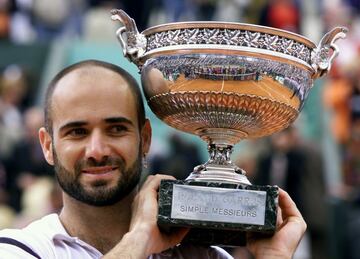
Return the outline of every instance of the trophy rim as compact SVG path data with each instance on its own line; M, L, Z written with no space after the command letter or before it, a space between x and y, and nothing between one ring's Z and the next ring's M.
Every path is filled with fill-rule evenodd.
M290 39L294 40L305 45L310 48L316 48L316 44L308 38L302 35L293 32L272 27L254 24L244 23L231 22L213 21L186 21L182 22L178 22L166 23L152 26L142 31L145 36L164 31L174 30L181 29L195 29L204 28L223 29L227 29L244 30L258 32L280 36Z

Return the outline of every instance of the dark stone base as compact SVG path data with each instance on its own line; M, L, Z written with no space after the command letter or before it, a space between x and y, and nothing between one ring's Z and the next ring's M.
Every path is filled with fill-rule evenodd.
M246 232L258 232L267 235L272 235L275 231L276 225L278 198L278 187L272 186L258 186L227 183L205 182L188 182L176 180L162 180L159 191L159 201L158 224L163 231L171 231L172 228L181 227L190 227L191 229L189 233L183 241L184 243L188 242L193 244L206 245L238 246L242 246L246 244ZM263 225L226 222L222 222L198 220L187 219L171 218L173 191L173 184L182 185L189 185L202 186L210 188L212 187L234 189L262 191L266 192L265 215L265 220Z
M230 247L239 246L246 246L246 232L240 231L228 230L204 229L196 228L192 228L182 242L183 243L197 244L207 246L213 245L220 246L232 246Z

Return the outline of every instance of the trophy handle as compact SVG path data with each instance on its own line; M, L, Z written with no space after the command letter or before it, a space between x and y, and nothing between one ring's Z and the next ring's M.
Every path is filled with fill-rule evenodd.
M340 38L345 38L348 31L348 29L344 27L336 27L324 35L321 40L318 46L312 51L311 56L312 67L314 68L315 72L313 79L318 78L326 74L330 69L334 59L338 55L339 51L335 41Z
M146 38L143 34L139 33L134 20L127 15L127 13L120 9L112 9L111 12L111 19L115 21L116 20L121 21L119 22L123 25L116 31L116 35L120 43L123 50L123 55L129 59L132 62L139 66L140 66L140 59L146 51L146 45L147 43Z

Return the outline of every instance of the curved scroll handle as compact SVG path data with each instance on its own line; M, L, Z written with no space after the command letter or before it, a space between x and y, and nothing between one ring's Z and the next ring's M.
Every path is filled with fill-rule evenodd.
M312 66L315 71L314 78L320 77L326 74L330 69L335 57L338 55L339 51L338 47L334 43L337 39L341 38L345 38L348 31L348 29L344 27L336 27L324 35L319 44L313 51L311 54L311 58Z
M115 21L116 20L121 21L119 22L123 25L116 31L116 35L120 43L123 50L123 55L129 59L129 60L137 65L140 65L140 59L146 51L146 38L143 34L139 33L134 20L127 15L123 10L119 9L112 9L111 12L111 19Z

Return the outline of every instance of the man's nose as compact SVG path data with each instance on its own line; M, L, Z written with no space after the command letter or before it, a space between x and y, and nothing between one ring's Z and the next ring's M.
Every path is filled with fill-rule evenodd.
M86 153L85 155L87 159L91 158L97 160L95 161L100 161L105 157L109 156L110 154L110 148L106 141L106 136L103 136L103 135L100 130L95 130L91 133L89 141L87 144Z

